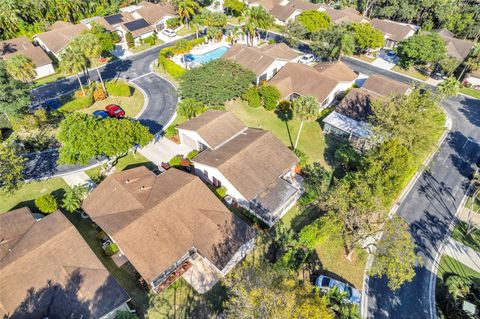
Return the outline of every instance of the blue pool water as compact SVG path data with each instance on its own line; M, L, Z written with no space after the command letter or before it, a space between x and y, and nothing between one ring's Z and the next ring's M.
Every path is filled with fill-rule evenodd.
M185 57L190 61L193 61L202 64L206 63L210 61L215 60L219 58L225 54L228 49L228 47L220 47L218 48L200 55L189 54Z

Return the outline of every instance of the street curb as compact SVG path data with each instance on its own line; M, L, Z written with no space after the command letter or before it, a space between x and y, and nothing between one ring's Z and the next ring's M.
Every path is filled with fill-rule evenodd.
M130 83L141 92L144 96L144 104L142 108L138 114L133 117L134 119L138 119L146 110L149 102L149 98L143 88L137 84L133 82L133 80L129 81L126 82L129 83Z
M451 117L448 113L445 108L441 107L446 116L445 125L446 129L440 138L435 149L428 156L403 190L394 205L390 210L388 215L388 219L392 219L405 198L409 193L422 174L442 145L452 128L453 123ZM373 263L373 254L369 253L366 264L362 288L361 314L362 318L367 318L368 310L368 297L367 290L369 279L368 272ZM431 319L436 319L436 312L431 312ZM383 235L383 231L376 236L377 240ZM429 304L431 309L432 299L429 292L430 298Z

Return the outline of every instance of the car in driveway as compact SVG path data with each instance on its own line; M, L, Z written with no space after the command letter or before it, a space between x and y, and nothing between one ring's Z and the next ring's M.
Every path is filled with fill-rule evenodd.
M437 71L433 71L430 75L431 78L435 80L442 80L446 78L446 76L444 76L441 72Z
M103 119L109 117L109 114L105 111L101 110L97 110L93 112L92 115L98 118Z
M166 28L162 30L162 33L165 35L169 37L174 37L176 36L176 32L174 30L167 28Z
M119 105L114 104L110 104L106 106L105 109L109 116L117 118L122 118L125 116L125 112L124 111Z
M306 54L304 55L300 58L299 62L303 64L309 64L314 62L315 60L315 56L312 54Z
M334 287L337 287L340 291L345 292L347 296L345 301L359 305L361 301L361 296L359 291L345 283L331 278L327 276L321 275L316 279L315 285L325 292Z

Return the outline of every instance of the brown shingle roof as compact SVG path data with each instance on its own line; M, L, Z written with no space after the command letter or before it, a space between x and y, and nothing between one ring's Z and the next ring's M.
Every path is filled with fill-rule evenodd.
M55 30L60 29L65 27L69 27L73 26L73 24L69 22L63 21L57 21L51 25L48 29L49 30Z
M84 202L82 207L96 223L112 237L131 263L147 282L152 282L192 248L197 248L200 254L222 269L241 245L251 238L250 227L227 209L198 177L175 169L170 169L157 176L144 166L109 175L90 195Z
M299 56L299 53L283 45L278 44L266 46L265 48L250 47L245 45L238 44L234 44L224 55L222 58L231 60L236 62L255 73L257 77L262 75L269 66L277 59L287 61L293 59L292 56L294 57Z
M101 18L102 19L112 27L114 28L119 25L135 20L131 13L127 12L121 12L117 14L115 14Z
M225 177L247 200L251 200L264 191L281 176L293 167L298 162L298 158L277 138L271 132L258 129L249 128L216 150L207 150L201 153L193 159L194 162L201 163L217 168Z
M368 122L368 119L372 112L371 106L371 102L377 99L382 98L382 95L376 93L365 89L363 88L355 88L351 89L336 108L335 111L352 119L359 121Z
M275 86L280 90L282 99L286 98L294 93L305 96L313 96L317 98L320 103L322 103L334 89L338 85L339 81L331 78L319 72L314 68L304 64L294 63L288 63L268 82Z
M410 87L408 84L393 80L383 76L379 75L371 75L365 82L362 86L362 88L367 89L378 94L386 96L394 94L395 95L401 95L405 94L409 91Z
M222 144L245 129L247 128L241 121L230 112L219 110L209 110L201 115L184 123L179 125L178 128L197 132L208 144L210 148L215 149Z
M77 24L75 25L69 26L45 32L36 35L34 36L38 38L46 45L48 49L54 53L59 53L62 49L66 47L72 39L79 35L84 31L89 29L85 25L81 24Z
M0 317L7 315L11 318L20 319L49 317L54 318L98 318L106 314L127 301L129 297L95 255L75 228L60 211L53 213L36 222L31 216L28 208L23 208L5 213L0 216L0 226L4 243L10 248L0 261Z
M332 7L324 6L325 10L327 14L331 17L333 23L337 24L357 22L358 23L363 21L366 20L363 16L358 13L355 9L351 8L339 9L341 10L330 8Z
M267 11L271 10L274 6L278 5L281 1L282 0L250 0L249 3L252 4L257 4L261 6L267 10Z
M371 22L372 26L378 29L383 33L388 36L388 38L394 41L400 41L404 40L411 31L415 31L414 27L410 25L393 21L388 20L372 19Z
M43 50L39 47L34 46L26 37L21 37L12 39L0 42L0 58L7 59L17 54L22 54L26 56L32 60L36 67L38 67L52 63L51 59L48 56Z
M293 6L287 5L286 6L282 5L276 5L269 11L271 15L281 21L286 21L297 11L301 11L301 10Z
M161 5L159 4L151 4L137 10L136 12L143 18L148 22L151 24L155 24L156 23L164 17L167 16L171 16L176 14L176 10L175 9L172 5L166 4Z
M471 49L473 48L474 44L472 41L460 39L455 38L453 33L452 33L446 29L440 29L438 30L434 30L445 42L448 55L455 58L460 61L463 61L468 55Z
M313 67L322 74L328 77L341 82L347 82L354 81L359 76L345 64L339 60L335 62L322 62Z

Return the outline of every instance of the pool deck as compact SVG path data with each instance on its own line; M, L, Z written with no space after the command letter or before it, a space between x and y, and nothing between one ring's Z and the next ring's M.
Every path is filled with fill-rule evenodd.
M230 47L230 44L222 40L223 41L218 42L203 44L197 46L192 49L189 53L189 54L196 55L200 55L212 51L221 47Z

